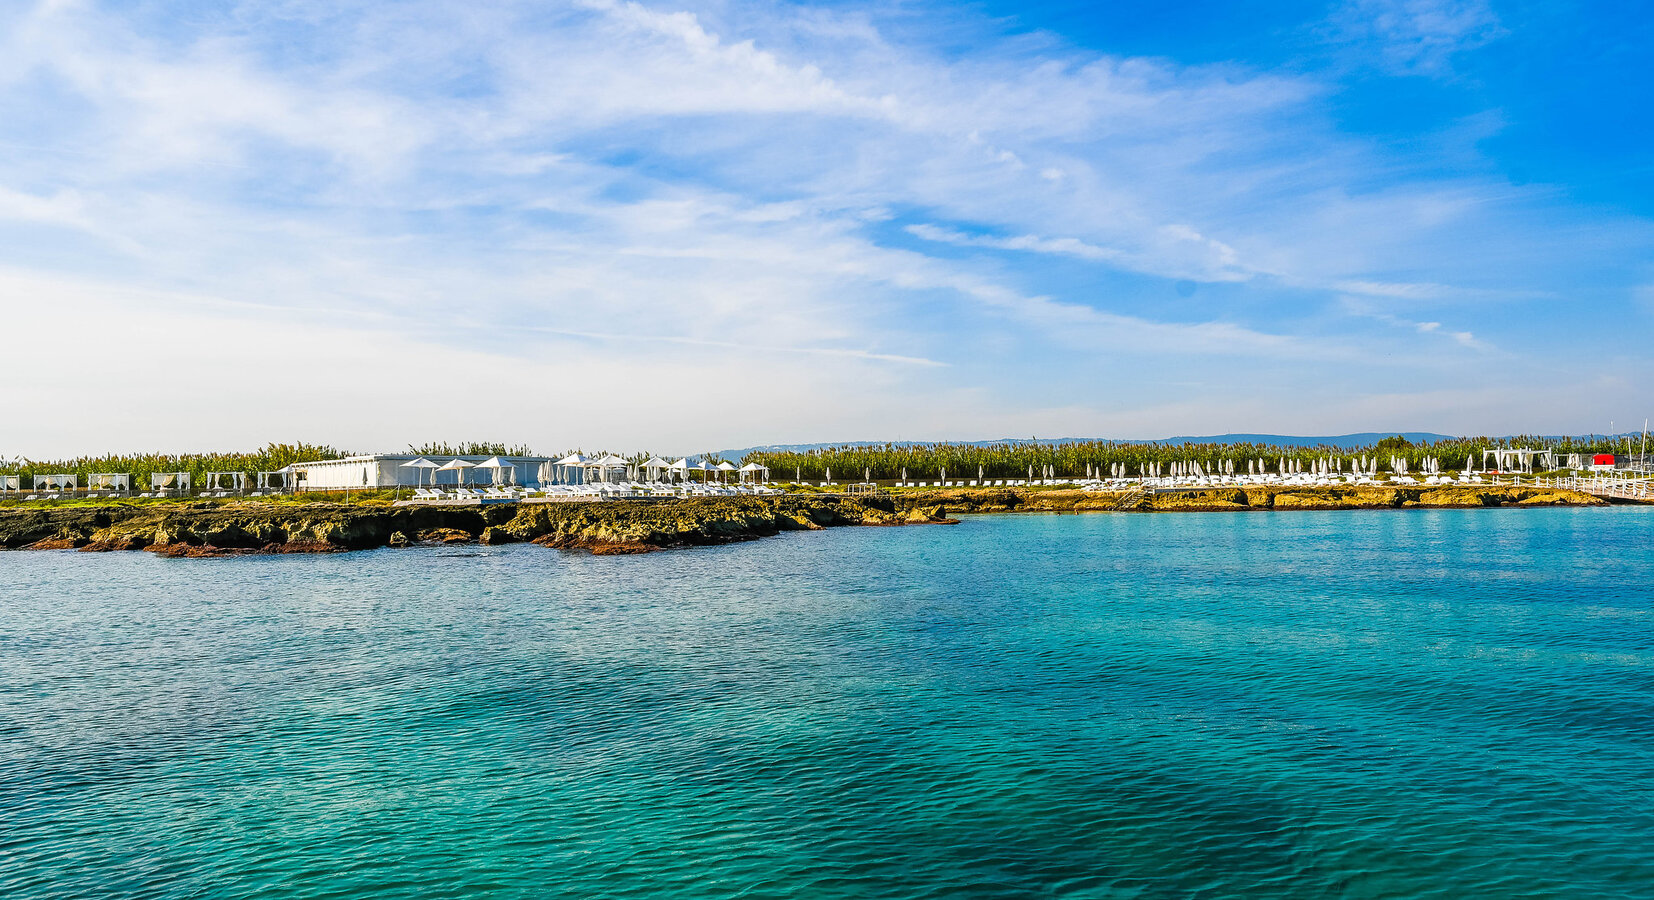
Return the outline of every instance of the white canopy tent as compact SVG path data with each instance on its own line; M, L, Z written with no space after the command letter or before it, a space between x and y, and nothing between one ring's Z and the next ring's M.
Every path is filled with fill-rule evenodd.
M153 473L150 478L151 491L169 493L186 493L190 491L192 486L191 474L187 472L173 472L171 473Z
M209 491L233 491L239 493L245 489L245 473L227 471L207 472L203 489Z
M131 475L123 473L93 473L88 476L87 489L94 491L105 491L126 492L131 490Z
M15 474L0 475L0 492L21 492L21 475Z
M769 468L756 463L748 463L739 469L741 482L764 480L767 481L769 476Z
M268 471L261 471L256 474L255 489L261 491L269 491L273 490L280 491L287 490L292 473L291 466L280 470Z
M646 480L653 482L664 480L666 471L671 465L664 460L652 456L643 464L645 472Z
M735 472L739 471L737 467L726 461L718 463L713 469L721 473ZM720 479L726 477L721 474Z
M77 487L78 479L75 474L62 473L58 474L38 475L34 477L34 489L41 490L59 491L66 490L73 491Z

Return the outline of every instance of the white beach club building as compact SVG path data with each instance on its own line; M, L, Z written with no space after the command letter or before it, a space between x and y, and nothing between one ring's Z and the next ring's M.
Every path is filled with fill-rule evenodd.
M507 456L494 457L399 454L377 454L294 464L289 467L293 489L300 491L340 491L350 489L504 484L528 487L539 487L541 466L551 461L545 457Z

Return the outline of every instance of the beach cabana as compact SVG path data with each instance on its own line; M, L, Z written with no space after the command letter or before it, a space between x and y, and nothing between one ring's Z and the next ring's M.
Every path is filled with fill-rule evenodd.
M150 477L150 485L152 491L163 494L181 494L190 492L192 487L192 480L189 472L172 472L170 473L152 473Z
M38 490L59 491L74 491L78 485L78 478L76 474L63 473L59 474L38 475L34 477L34 488Z
M463 487L464 483L464 469L475 468L475 464L459 458L455 458L444 464L438 467L436 471L455 471L456 487Z
M726 461L717 464L714 469L720 473L736 472L739 471L737 467ZM721 480L728 476L720 474Z
M756 463L748 463L739 469L741 482L764 480L767 481L769 476L769 468Z
M666 471L671 464L657 457L650 457L644 464L646 479L651 482L664 480Z
M126 492L131 491L131 475L123 473L94 473L88 476L87 488L89 491Z
M279 470L257 472L255 476L255 490L262 492L275 491L285 491L288 486L289 477L291 472L290 467Z
M231 492L240 493L245 490L246 477L244 472L238 472L222 471L206 473L203 490L210 492Z
M0 475L0 492L21 492L21 475L13 474L8 475Z

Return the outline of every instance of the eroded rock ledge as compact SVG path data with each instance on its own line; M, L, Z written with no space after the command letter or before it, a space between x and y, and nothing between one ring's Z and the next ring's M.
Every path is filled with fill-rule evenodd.
M531 542L545 546L611 554L744 541L788 531L842 526L950 523L953 513L1124 511L1142 512L1485 507L1556 505L1604 505L1600 499L1573 491L1498 486L1418 488L1325 488L1257 487L1175 492L1138 497L1079 491L995 489L928 491L876 497L790 496L493 505L480 507L392 507L379 505L234 503L0 509L0 549L145 550L171 556L217 556L250 553L319 553L426 544Z
M741 497L632 502L625 501L495 505L479 507L398 507L331 504L292 505L249 502L223 505L183 504L168 506L115 505L92 508L19 508L0 510L0 547L11 549L147 550L170 556L215 556L245 553L301 553L334 552L416 544L533 542L551 547L589 550L595 553L630 553L666 548L727 543L772 535L783 531L857 525L897 525L948 521L939 506L893 502L891 498Z
M1383 487L1375 486L1321 487L1263 486L1172 491L1137 496L1074 490L962 489L909 493L900 498L903 502L936 504L956 513L1031 512L1127 511L1146 512L1201 511L1378 509L1564 506L1601 506L1607 503L1586 493L1562 489L1504 486L1419 486L1413 487Z

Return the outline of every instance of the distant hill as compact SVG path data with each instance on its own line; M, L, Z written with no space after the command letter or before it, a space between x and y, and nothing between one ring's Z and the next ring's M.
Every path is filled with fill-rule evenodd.
M1111 441L1126 443L1181 445L1186 443L1207 444L1248 443L1286 447L1305 447L1326 446L1348 449L1369 446L1384 438L1394 436L1397 432L1347 434L1334 436L1302 436L1238 433L1203 436L1177 436L1160 439L1128 439L1069 437L1045 439L1029 438L1010 438L982 441L847 441L801 444L768 445L718 451L715 455L722 459L737 460L752 452L802 452L840 446L873 445L914 446L942 443L981 446L1004 444L1025 444L1046 445L1098 441ZM1450 439L1455 436L1427 432L1398 432L1413 443L1424 443Z

